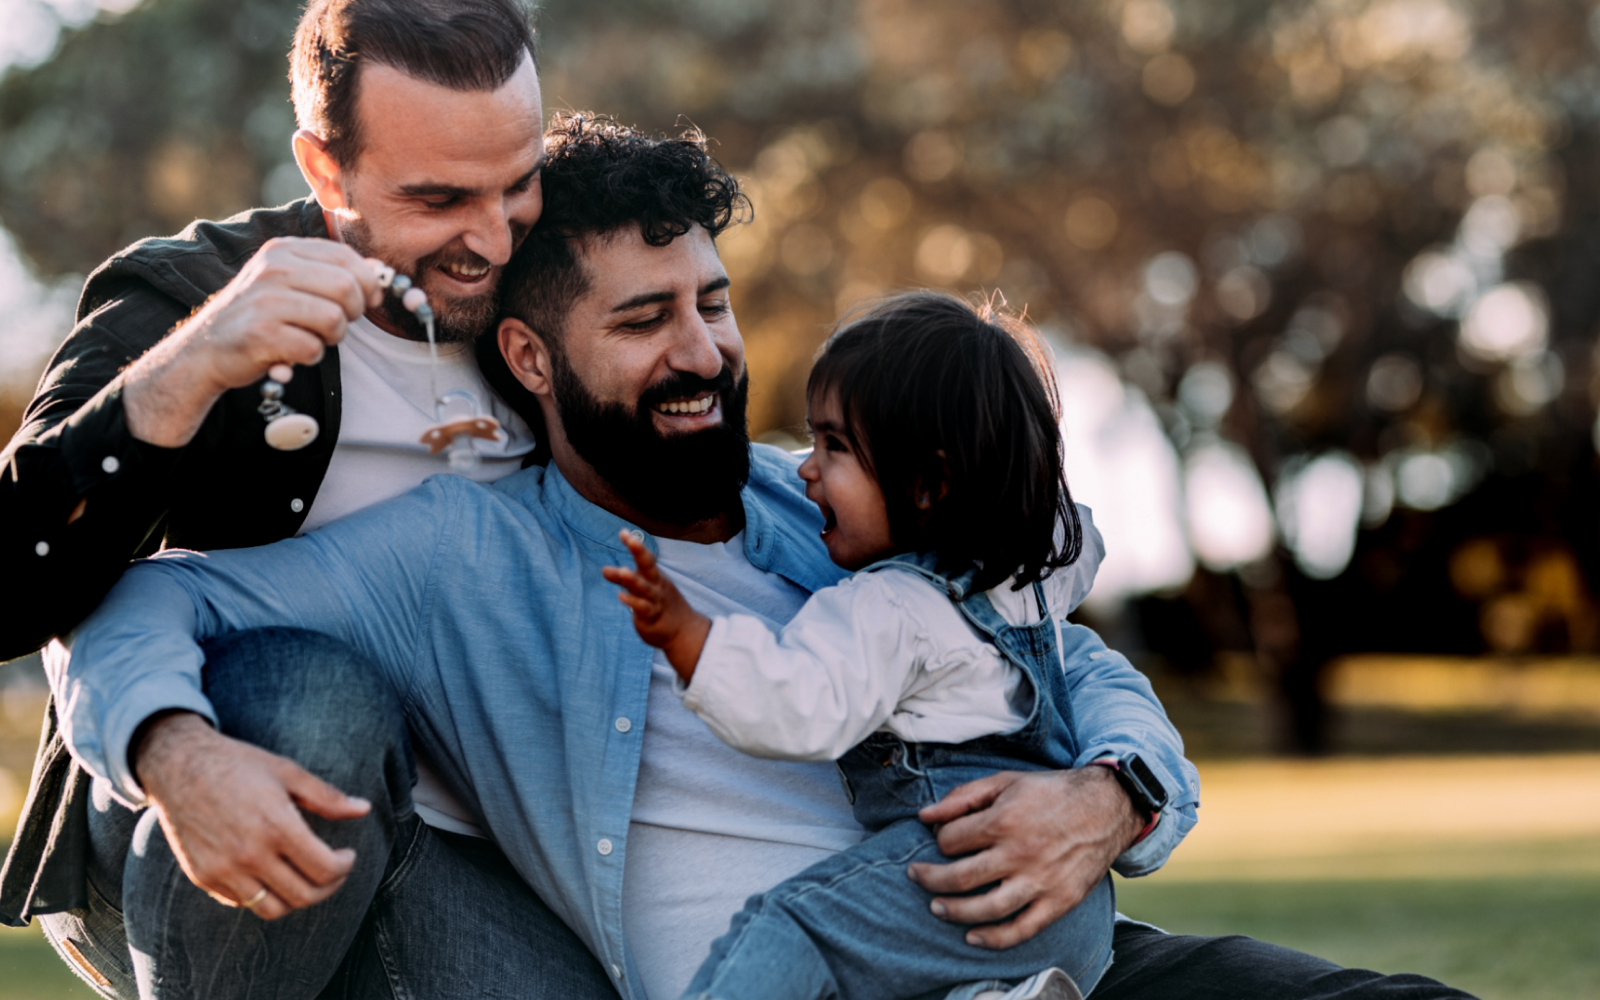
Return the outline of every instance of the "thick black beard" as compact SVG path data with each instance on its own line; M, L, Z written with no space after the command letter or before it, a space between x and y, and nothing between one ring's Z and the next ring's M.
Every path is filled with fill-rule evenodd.
M749 476L750 450L746 414L748 374L736 380L726 366L715 380L681 372L645 391L631 412L620 403L600 403L559 353L552 360L552 391L567 439L575 451L596 470L624 502L649 519L675 525L692 525L733 509ZM655 426L651 415L654 406L669 399L691 396L711 389L719 394L724 420L720 426L689 434L665 436Z

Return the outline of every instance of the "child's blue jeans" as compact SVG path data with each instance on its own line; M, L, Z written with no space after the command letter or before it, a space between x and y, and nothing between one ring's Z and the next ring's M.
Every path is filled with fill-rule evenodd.
M734 919L729 933L718 939L685 995L700 1000L889 1000L893 998L943 999L954 985L989 980L1013 983L1049 966L1062 966L1086 994L1109 964L1114 913L1113 891L1109 875L1079 906L1031 940L1004 951L981 949L965 943L968 927L938 919L929 910L930 895L906 877L906 867L914 861L945 862L930 830L916 819L899 822L751 900Z
M874 833L858 845L825 860L748 901L727 934L717 940L684 995L685 1000L941 1000L965 983L1011 984L1053 965L1067 972L1086 995L1099 980L1111 960L1115 901L1109 874L1077 907L1028 941L1006 950L981 949L965 942L968 926L939 919L928 909L932 896L908 878L907 867L915 861L946 863L932 830L915 817L916 809L937 800L957 785L999 770L1037 768L980 752L970 744L955 747L904 743L880 733L840 760L858 815ZM882 825L871 820L899 816Z

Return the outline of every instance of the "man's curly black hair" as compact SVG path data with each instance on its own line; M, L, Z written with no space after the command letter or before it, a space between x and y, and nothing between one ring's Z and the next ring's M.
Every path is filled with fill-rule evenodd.
M559 341L568 309L588 289L588 282L574 245L637 224L647 245L665 246L698 224L714 239L731 225L748 217L750 205L735 179L708 155L705 136L692 127L676 138L648 135L603 116L568 111L557 116L544 136L546 161L541 175L544 205L541 217L507 266L501 282L501 315L520 319L549 342Z
M609 236L637 224L647 245L665 246L698 224L714 239L731 225L749 219L753 211L737 180L711 158L703 132L692 127L675 138L648 135L608 117L585 112L562 112L557 115L543 137L546 159L541 176L544 205L541 217L506 266L500 286L501 316L518 318L540 335L551 351L558 353L568 311L591 286L577 250L584 241ZM481 369L495 389L525 415L538 412L525 388L514 379L499 353L496 331L491 329L478 338L477 353ZM544 453L542 426L534 427Z

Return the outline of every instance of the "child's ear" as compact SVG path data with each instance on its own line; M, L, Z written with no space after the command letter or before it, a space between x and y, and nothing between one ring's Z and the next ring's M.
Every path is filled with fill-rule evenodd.
M938 450L935 454L939 460L940 470L937 474L917 477L912 492L913 503L919 511L930 511L934 505L945 498L949 493L949 484L950 476L948 459L944 450Z

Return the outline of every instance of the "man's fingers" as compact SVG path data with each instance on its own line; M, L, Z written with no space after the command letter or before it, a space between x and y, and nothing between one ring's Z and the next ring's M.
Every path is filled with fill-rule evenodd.
M966 893L1001 879L1007 874L1000 859L995 857L993 851L984 851L946 864L916 863L908 867L908 876L922 888L934 894L957 894Z
M319 262L306 262L286 275L288 287L338 304L347 320L359 319L365 312L369 303L368 286L363 284L362 275L368 273L371 289L377 290L376 277L370 277L370 267L362 260L355 268Z
M936 832L936 841L942 853L949 857L956 858L987 851L996 844L1004 840L1002 817L997 817L992 809L966 815L939 826Z
M276 326L298 328L311 334L324 344L336 344L342 340L346 332L349 320L342 305L330 299L293 289L275 293L278 297L267 307Z
M353 867L355 855L351 849L335 851L314 834L297 815L299 829L284 831L278 846L279 854L259 862L255 874L278 896L293 907L306 905L324 898L340 885Z
M1015 779L1014 772L1003 772L960 785L938 802L923 808L918 814L921 821L929 825L947 823L967 814L987 808Z
M312 366L319 364L326 350L325 342L321 336L298 325L278 326L271 344L263 345L259 353L267 355L259 360L269 365L283 363L295 365Z
M248 908L250 912L262 920L273 921L288 915L294 911L284 903L269 890L266 896L253 906Z
M990 949L1003 949L1012 947L1032 938L1066 911L1048 907L1042 900L1030 906L1010 921L973 928L966 936L968 944Z
M299 806L314 814L330 820L348 820L364 816L371 810L371 804L367 800L347 795L290 761L284 760L280 777L288 793Z
M281 858L273 858L257 876L269 890L269 894L275 896L291 909L303 909L320 902L333 894L345 882L343 877L330 880L324 884L314 883L311 879Z
M930 901L930 911L950 922L972 925L989 924L1009 918L1039 897L1038 891L1026 880L1019 878L1005 881L980 894L945 897L941 896Z

